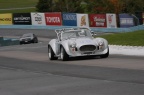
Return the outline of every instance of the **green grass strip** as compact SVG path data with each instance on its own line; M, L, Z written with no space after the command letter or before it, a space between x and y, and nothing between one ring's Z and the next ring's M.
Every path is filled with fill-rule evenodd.
M137 46L144 46L144 31L134 31L136 32L132 32L120 33L115 33L111 34L103 35L99 36L102 37L108 40L109 44L114 45L122 45Z
M29 7L35 7L38 1L39 0L0 0L0 9L14 8L18 8Z
M36 12L36 8L30 8L26 9L20 9L8 10L0 10L1 15L3 13L25 13Z

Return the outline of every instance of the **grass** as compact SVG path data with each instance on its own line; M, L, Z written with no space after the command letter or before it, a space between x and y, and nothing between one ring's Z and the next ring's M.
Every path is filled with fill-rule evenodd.
M8 10L0 10L0 13L25 13L36 12L36 8L30 8L26 9L20 9Z
M38 1L39 0L0 0L0 9L10 9L8 10L0 10L0 13L18 13L22 12L20 13L27 12L34 12L37 10L35 8L23 9L15 9L13 10L9 8L18 8L31 7L35 7Z
M113 34L102 35L99 37L102 37L108 40L109 44L114 45L122 45L137 46L144 46L144 31L136 31L134 32L121 33Z

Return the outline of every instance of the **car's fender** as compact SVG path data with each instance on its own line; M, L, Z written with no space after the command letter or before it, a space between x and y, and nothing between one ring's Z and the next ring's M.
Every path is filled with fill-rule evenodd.
M98 45L98 42L103 41L104 43L104 49L108 48L108 41L106 39L98 37L98 38L93 39L97 42Z
M61 42L61 47L63 47L68 55L70 55L69 42L69 40L66 40Z
M48 47L48 49L50 45L52 49L55 54L57 55L58 51L57 39L53 39L49 42Z

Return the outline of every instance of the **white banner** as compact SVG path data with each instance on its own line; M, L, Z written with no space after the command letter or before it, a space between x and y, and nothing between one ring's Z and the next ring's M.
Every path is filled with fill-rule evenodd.
M32 25L46 25L44 13L31 13Z
M88 14L77 14L77 26L80 27L89 27L89 25Z
M116 17L116 15L114 14L106 14L107 24L107 28L117 28Z

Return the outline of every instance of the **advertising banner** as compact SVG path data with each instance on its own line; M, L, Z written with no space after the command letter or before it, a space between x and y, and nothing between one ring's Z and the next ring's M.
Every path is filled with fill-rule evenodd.
M31 17L30 13L14 13L13 16L13 24L16 25L31 25Z
M80 27L89 27L89 25L88 14L77 14L77 26Z
M128 14L119 14L120 26L122 28L126 28L135 26L134 25L134 21L133 16L132 16Z
M47 25L56 25L61 26L62 24L62 20L61 13L59 12L55 12L57 13L45 13L46 26Z
M107 28L117 28L116 18L116 14L106 14L107 26Z
M77 26L77 18L76 13L64 13L62 14L63 24L65 26Z
M45 21L45 17L44 13L31 13L32 25L46 25Z
M0 14L0 25L12 25L12 14Z
M89 14L90 22L90 27L106 27L106 14Z

